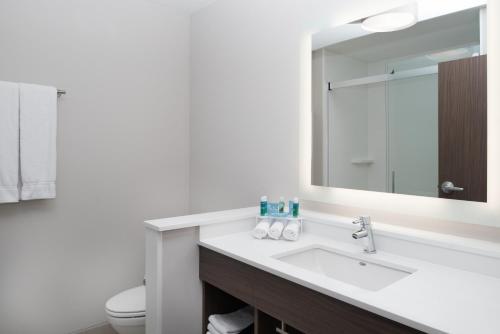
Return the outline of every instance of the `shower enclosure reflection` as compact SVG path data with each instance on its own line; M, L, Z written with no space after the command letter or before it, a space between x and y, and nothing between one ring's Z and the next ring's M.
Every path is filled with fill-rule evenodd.
M312 170L313 185L477 201L486 201L486 46L481 36L485 34L484 8L474 8L422 21L408 29L395 32L367 34L316 48L312 55L312 123L313 127ZM452 182L456 188L441 188L445 182ZM332 31L332 40L340 40Z

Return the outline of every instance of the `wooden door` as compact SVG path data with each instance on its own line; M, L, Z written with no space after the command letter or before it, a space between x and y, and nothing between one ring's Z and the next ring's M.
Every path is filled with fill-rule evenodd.
M473 201L486 202L487 198L487 56L479 56L439 64L439 189L439 197ZM464 188L447 193L441 189L441 185L447 181L452 182L455 187Z

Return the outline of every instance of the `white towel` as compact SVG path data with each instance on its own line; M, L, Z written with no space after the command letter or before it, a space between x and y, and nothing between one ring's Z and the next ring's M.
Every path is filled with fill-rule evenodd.
M239 333L252 324L254 319L253 310L250 306L244 308L234 312L227 314L220 314L210 315L208 319L211 325L221 334L235 334Z
M21 200L27 200L55 198L56 194L55 188L56 174L56 143L57 121L57 88L44 86L28 84L20 84L20 164L22 189L21 190Z
M19 202L19 191L18 187L19 181L19 88L18 84L7 82L0 82L0 203Z
M223 334L221 333L215 329L215 328L210 322L208 325L208 330L207 334Z
M295 221L290 221L287 225L283 232L283 238L290 241L294 241L298 240L300 233L300 226L299 222Z
M276 240L280 239L281 236L284 228L284 226L283 222L279 221L275 221L270 228L268 233L269 237Z
M254 229L253 232L253 236L258 239L262 239L266 237L268 233L269 229L271 225L270 220L266 219L265 219L261 221L260 221Z

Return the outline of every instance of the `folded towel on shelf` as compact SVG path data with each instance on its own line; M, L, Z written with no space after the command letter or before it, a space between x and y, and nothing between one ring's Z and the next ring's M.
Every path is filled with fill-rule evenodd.
M10 203L19 201L19 191L18 187L19 181L19 88L18 84L7 82L0 82L0 203Z
M20 165L22 185L21 194L21 200L27 200L55 198L56 194L55 186L56 176L56 143L57 121L57 88L30 84L19 84L20 118Z
M220 332L216 329L215 328L210 322L208 325L208 330L207 334L224 334ZM236 334L238 333L233 333Z
M291 241L297 241L300 235L300 223L297 221L289 221L287 225L283 232L283 235L284 239Z
M208 319L213 328L221 334L238 334L253 323L254 318L253 311L252 307L248 306L234 312L226 314L220 314L210 315Z
M258 239L262 239L266 237L269 231L269 229L271 225L271 223L269 219L262 219L264 220L260 221L254 229L253 232L253 236Z
M269 237L276 240L280 239L281 236L284 228L284 223L280 221L275 221L271 226L268 233Z

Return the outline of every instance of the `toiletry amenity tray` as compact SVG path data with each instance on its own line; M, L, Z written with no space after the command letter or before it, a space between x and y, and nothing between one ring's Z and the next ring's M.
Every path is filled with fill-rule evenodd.
M295 221L299 223L299 228L301 233L302 233L303 227L303 223L304 219L302 217L284 216L271 216L273 215L262 216L258 215L260 216L256 216L256 225L261 221L265 219L267 219L271 221L271 222L276 221L281 221L285 223L285 229L287 224L291 222L293 221L294 223Z

